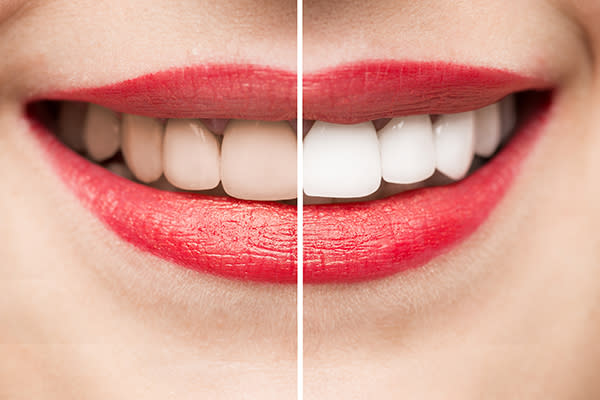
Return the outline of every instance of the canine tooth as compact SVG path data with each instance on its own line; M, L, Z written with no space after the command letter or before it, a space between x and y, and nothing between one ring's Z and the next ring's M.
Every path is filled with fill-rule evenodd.
M381 181L381 164L378 139L373 124L369 122L351 125L333 124L317 120L304 139L304 192L310 196L345 198L354 198L365 197L377 190Z
M165 178L173 185L183 190L205 190L215 188L220 182L220 157L219 144L215 135L208 130L200 121L187 119L169 119L166 126L163 147L163 166Z
M271 201L293 199L297 197L296 173L297 141L295 133L287 121L272 122L263 121L232 120L228 125L223 135L221 173L223 186L226 193L233 197L249 200Z
M123 156L130 169L139 181L146 183L150 183L160 178L163 172L162 161L162 153L164 128L162 123L158 119L127 114L123 114L121 124L121 147Z
M64 102L60 108L58 122L58 136L67 146L76 151L83 151L85 147L83 139L83 132L88 106L86 103L76 102Z
M393 183L408 184L419 182L428 178L434 173L436 165L436 156L433 138L431 119L428 115L418 115L392 119L378 132L378 136L381 155L382 176L385 181Z
M516 125L517 115L516 108L515 99L514 95L510 95L500 101L501 115L501 136L503 141L508 138L513 131Z
M482 157L489 157L496 151L501 140L501 126L500 103L495 103L475 111L475 153Z
M90 157L96 161L103 161L113 156L119 150L120 142L120 138L119 119L117 114L111 110L94 104L90 104L86 117L83 135L85 146Z
M454 180L458 180L464 177L468 171L474 156L475 126L474 111L460 113L443 115L433 124L435 146L436 148L436 165L438 170Z

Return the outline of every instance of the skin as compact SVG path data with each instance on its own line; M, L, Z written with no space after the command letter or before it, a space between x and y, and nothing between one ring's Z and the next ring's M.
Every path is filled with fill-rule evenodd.
M470 1L304 1L304 50L305 72L365 58L392 58L414 60L440 60L504 68L549 79L557 89L556 107L539 141L509 193L485 224L468 240L422 269L378 281L348 286L308 286L304 288L305 399L415 398L420 399L591 399L600 397L600 386L596 378L600 349L597 339L600 329L600 282L598 275L600 214L597 207L600 130L600 71L595 61L600 50L599 4L592 1L484 1L475 3Z
M0 60L0 165L8 192L0 197L0 252L3 260L0 267L0 398L21 399L103 399L294 398L296 391L296 287L236 282L193 273L137 250L117 238L84 209L50 169L21 118L20 105L31 91L74 85L95 86L177 66L213 62L248 62L295 70L296 1L233 2L163 1L116 1L103 2L91 1L41 1L19 2L12 13L1 2L0 53L11 55Z
M487 222L466 242L421 269L382 280L346 286L308 286L304 288L305 399L361 398L474 399L592 399L600 396L596 373L600 357L600 281L597 270L600 252L597 172L600 165L595 149L600 148L600 70L595 62L600 51L600 6L593 0L527 0L518 2L484 1L330 1L304 0L304 67L307 72L366 58L437 60L501 67L546 78L557 88L554 112L516 182ZM244 284L191 273L129 247L104 228L64 189L42 159L20 116L20 105L29 92L70 84L94 86L173 66L212 61L254 62L295 70L295 2L278 0L201 2L137 1L12 1L0 4L0 54L7 55L0 59L0 160L5 192L0 198L0 276L0 397L5 398L242 398L295 398L295 290L291 287Z

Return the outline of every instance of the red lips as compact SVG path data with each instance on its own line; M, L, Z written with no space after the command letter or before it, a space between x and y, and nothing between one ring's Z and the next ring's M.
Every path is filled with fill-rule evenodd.
M32 120L33 129L60 177L86 207L119 236L140 249L190 269L238 279L292 284L296 280L297 218L295 207L274 203L247 202L228 198L215 198L191 194L163 192L122 179L91 163L66 148L39 124ZM541 128L542 116L528 122L508 147L491 162L469 178L454 185L409 192L379 201L357 204L304 207L304 277L306 283L349 282L377 278L422 265L468 236L482 223L508 188ZM339 122L353 122L413 113L447 113L474 109L493 102L514 91L543 86L540 81L503 71L436 63L404 63L385 61L350 65L305 76L304 117ZM212 65L161 72L98 88L69 90L59 87L54 93L37 95L36 99L78 100L100 104L118 111L159 117L236 118L275 120L295 118L295 73L255 66Z
M60 89L55 92L40 96L46 99L72 100L96 103L120 112L163 118L208 118L270 120L290 120L296 118L296 94L297 82L296 73L253 65L222 65L221 64L181 68L153 73L121 82L100 87L71 90Z
M421 266L464 240L479 227L506 193L543 129L547 116L549 103L544 105L526 121L507 146L488 163L466 179L447 186L434 187L405 192L387 199L354 204L304 206L304 283L356 282L383 277Z

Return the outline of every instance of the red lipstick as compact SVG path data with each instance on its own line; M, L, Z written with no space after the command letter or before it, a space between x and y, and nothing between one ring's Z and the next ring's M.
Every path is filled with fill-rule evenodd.
M35 134L63 182L93 214L120 237L138 248L190 269L235 279L294 284L297 274L296 256L297 216L296 207L275 203L264 203L160 191L123 179L88 161L68 149L40 124L30 118ZM304 210L304 277L306 283L353 282L378 278L420 266L464 240L484 221L506 192L543 127L545 111L525 123L508 146L490 162L467 179L452 185L408 192L378 201L340 205L306 206ZM343 66L304 76L304 118L347 123L417 113L445 113L465 111L489 104L515 91L548 87L542 81L505 71L440 63L407 63L380 61ZM256 66L208 65L160 72L97 88L62 88L36 95L35 100L76 100L100 104L116 111L165 118L235 118L275 120L295 119L296 77L294 73Z
M489 68L459 65L441 62L404 62L389 60L391 61L368 61L340 66L304 76L303 81L303 117L308 120L319 120L337 123L356 123L383 118L396 117L405 115L457 113L476 109L494 103L509 94L520 91L547 87L547 83L539 79L522 76L513 72Z
M351 204L305 206L303 220L304 283L323 283L356 282L380 278L421 266L462 242L482 224L507 192L542 131L547 119L547 104L544 110L525 122L507 146L489 162L469 177L451 185L421 189L402 193L383 200Z
M190 269L235 279L264 282L295 283L297 272L297 207L276 203L250 202L234 199L161 191L126 180L87 160L68 149L40 124L30 118L33 128L51 164L65 184L93 214L120 237L140 249ZM296 75L292 72L276 70L258 66L213 65L178 69L151 74L111 85L86 89L61 89L35 97L40 99L78 100L103 105L117 111L159 117L182 118L186 117L245 118L272 120L296 118Z
M483 223L508 190L544 125L549 104L543 104L530 119L524 122L509 144L486 165L467 178L451 185L410 191L382 200L350 204L318 205L305 206L303 218L304 283L348 283L380 278L421 266L463 241ZM346 65L309 75L304 77L304 118L322 120L339 123L352 123L404 115L457 113L480 108L518 91L549 88L548 82L507 71L442 63L428 63L388 61Z
M174 69L149 74L122 82L94 88L59 90L53 93L43 95L43 99L70 100L95 103L119 112L159 118L201 118L267 120L288 120L296 118L296 100L297 76L293 72L252 65L224 65L216 64Z

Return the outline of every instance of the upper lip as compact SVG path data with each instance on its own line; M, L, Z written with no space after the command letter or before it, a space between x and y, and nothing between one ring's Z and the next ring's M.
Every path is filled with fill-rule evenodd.
M476 230L507 191L538 132L543 119L539 118L525 124L510 145L490 163L465 180L449 186L428 188L400 194L387 199L363 203L305 206L303 218L304 283L352 282L378 278L422 265L464 239ZM373 61L346 65L304 76L304 118L340 123L353 123L382 118L418 114L445 114L474 110L495 102L512 93L528 90L549 88L550 84L540 79L498 69L444 63L385 61Z
M199 66L178 68L152 73L124 81L94 88L72 89L60 89L35 97L47 99L69 100L95 103L120 112L159 118L206 118L225 119L276 120L290 120L296 118L296 98L297 78L294 72L262 66L237 64L208 64Z
M342 65L305 75L303 79L303 113L305 119L326 121L336 123L355 123L384 118L422 114L446 114L474 110L493 103L511 93L520 91L547 87L549 83L539 79L492 68L451 64L444 62L406 62L394 60L375 60Z
M132 188L132 184L119 182L101 170L78 171L71 168L65 178L86 204L125 239L148 251L193 269L241 279L294 283L296 276L296 224L295 209L288 206L255 203L228 199L213 199L177 193L157 192L150 188ZM478 201L464 205L465 188L456 186L429 189L373 203L340 205L329 208L308 206L304 217L305 239L305 282L352 281L380 277L424 262L473 231L489 212L506 188L503 184L483 192ZM546 86L539 80L500 70L448 64L389 61L374 61L342 66L304 76L304 118L346 123L410 114L459 112L489 104L514 91ZM165 118L235 118L276 120L296 118L296 78L294 73L257 66L233 65L210 65L165 71L97 88L61 90L41 95L36 98L86 101L106 106L118 111ZM484 183L492 174L488 172L474 182ZM88 173L92 175L91 179L80 176Z
M405 115L454 113L476 109L494 102L511 93L523 90L548 87L548 83L543 80L491 68L428 62L403 62L395 60L366 61L329 68L303 76L303 118L338 123L353 123ZM153 73L121 82L93 88L58 90L38 96L38 98L93 102L120 112L163 118L213 118L267 120L296 120L296 76L294 72L253 65L216 64L182 68Z

